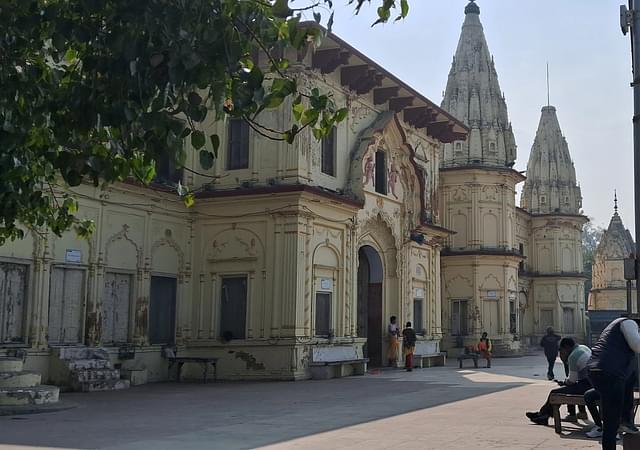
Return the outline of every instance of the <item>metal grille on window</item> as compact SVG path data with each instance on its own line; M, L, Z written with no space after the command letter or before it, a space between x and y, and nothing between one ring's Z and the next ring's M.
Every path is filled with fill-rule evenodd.
M375 192L382 194L387 194L387 178L386 159L386 155L384 150L378 150L375 154Z
M227 169L230 170L245 169L249 167L249 125L242 119L230 119L228 125L228 144Z
M240 276L238 277L225 277L222 279L221 298L221 318L220 323L221 337L226 341L234 339L245 339L246 335L247 292L247 276Z
M175 278L155 276L151 276L151 284L149 314L149 340L151 344L173 344L175 340L176 288L177 283Z
M336 129L334 126L329 133L322 141L321 169L322 173L332 176L335 176L335 164L336 142Z
M423 306L424 300L421 298L415 298L413 306L413 327L417 334L423 334L424 329L423 316Z
M315 322L315 335L325 337L330 335L330 325L331 303L331 293L319 292L316 295Z

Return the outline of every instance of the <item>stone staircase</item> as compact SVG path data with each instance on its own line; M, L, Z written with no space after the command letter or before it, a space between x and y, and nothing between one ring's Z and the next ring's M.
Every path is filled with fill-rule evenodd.
M120 371L114 368L105 349L96 348L74 347L63 348L58 349L58 359L62 366L63 380L57 381L69 390L84 392L109 391L129 388L131 383L127 380L121 380Z
M5 357L0 357L0 413L2 409L13 409L42 407L58 403L60 390L58 386L41 385L41 376L38 372L27 371L23 370L23 362L22 358Z

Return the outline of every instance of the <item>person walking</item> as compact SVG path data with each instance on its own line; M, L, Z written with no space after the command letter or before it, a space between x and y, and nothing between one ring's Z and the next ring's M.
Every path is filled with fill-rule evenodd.
M415 351L415 345L417 340L417 336L415 331L412 327L411 322L407 322L405 328L402 333L403 337L403 352L405 360L405 367L407 371L412 371L413 367L413 355Z
M390 322L388 325L388 338L389 344L387 352L387 360L390 367L394 367L396 363L398 354L399 330L398 326L396 322L396 316L390 316Z
M592 385L600 395L602 426L602 450L616 450L616 437L618 430L634 433L639 431L634 424L629 422L633 418L627 417L623 418L624 412L628 410L628 405L633 402L633 384L630 379L635 373L635 353L640 353L640 331L636 322L628 318L623 317L612 321L603 331L592 349L592 355L588 364L588 377Z
M491 368L492 350L492 344L491 339L488 338L488 332L483 332L478 345L478 350L482 358L486 359L487 363L487 368Z
M554 372L554 368L555 362L557 358L559 349L558 346L561 337L555 333L552 327L548 327L546 331L546 335L541 339L540 345L543 349L548 362L548 367L547 376L548 380L553 380L555 377Z

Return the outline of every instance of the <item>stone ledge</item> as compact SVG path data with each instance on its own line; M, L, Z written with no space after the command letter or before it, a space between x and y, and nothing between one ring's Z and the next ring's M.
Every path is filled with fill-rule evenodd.
M60 401L53 404L33 405L0 406L0 416L24 415L29 414L35 414L56 412L76 408L78 405L74 403L65 401Z

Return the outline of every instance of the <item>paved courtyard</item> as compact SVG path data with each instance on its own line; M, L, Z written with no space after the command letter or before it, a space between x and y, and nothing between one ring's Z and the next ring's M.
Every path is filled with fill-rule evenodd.
M35 415L0 417L0 448L137 449L242 449L246 448L297 449L365 448L370 449L408 448L433 449L600 449L597 441L585 439L584 432L590 424L566 424L564 435L556 435L551 427L531 425L524 416L524 411L537 409L554 383L545 380L545 359L541 355L520 358L494 360L494 368L458 370L455 366L417 370L410 373L400 370L384 370L363 376L322 381L194 384L151 384L124 391L86 394L65 394L62 399L78 404L77 408L59 412ZM556 372L559 376L563 371L558 363Z

